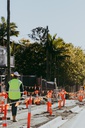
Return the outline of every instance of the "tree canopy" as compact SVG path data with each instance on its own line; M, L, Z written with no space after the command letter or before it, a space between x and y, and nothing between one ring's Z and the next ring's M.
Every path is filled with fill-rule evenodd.
M72 43L67 43L61 38L57 37L57 34L54 34L53 36L49 33L48 26L46 28L40 27L38 27L32 30L32 34L28 34L28 38L29 37L34 40L34 43L31 43L29 39L22 39L17 43L13 42L13 40L10 44L11 50L11 55L14 55L15 57L15 70L18 70L21 74L26 75L37 75L38 77L42 76L42 78L43 78L50 81L54 81L54 77L55 79L56 77L58 86L65 86L70 85L68 86L78 85L82 85L85 78L85 54L81 48L79 47L74 47ZM6 46L7 40L6 42L7 30L7 25L6 21L4 17L1 17L0 30L0 45L5 46ZM17 28L16 24L12 22L11 24L10 22L10 36L17 36L19 35L19 31L16 30Z

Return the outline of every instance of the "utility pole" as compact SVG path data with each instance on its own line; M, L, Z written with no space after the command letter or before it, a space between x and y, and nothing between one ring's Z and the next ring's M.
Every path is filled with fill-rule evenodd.
M46 37L47 35L46 44L46 59L47 57L46 62L46 79L48 82L49 78L49 53L48 48L49 48L48 35L49 30L48 29L48 25L46 28Z
M10 80L10 0L7 0L7 80Z

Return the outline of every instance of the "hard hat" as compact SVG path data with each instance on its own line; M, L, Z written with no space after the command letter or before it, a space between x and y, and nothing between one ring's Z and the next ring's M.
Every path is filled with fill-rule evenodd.
M13 73L15 77L16 76L20 76L20 75L17 71Z

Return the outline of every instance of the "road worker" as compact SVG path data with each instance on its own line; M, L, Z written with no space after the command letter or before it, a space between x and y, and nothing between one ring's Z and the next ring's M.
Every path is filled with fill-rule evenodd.
M8 97L12 104L12 109L11 107L12 113L12 119L13 117L12 121L14 122L18 121L16 120L17 110L16 102L18 102L22 96L23 94L23 92L24 90L22 81L19 80L19 77L20 75L17 71L13 73L13 77L12 78L8 83L6 87L6 91L8 92Z

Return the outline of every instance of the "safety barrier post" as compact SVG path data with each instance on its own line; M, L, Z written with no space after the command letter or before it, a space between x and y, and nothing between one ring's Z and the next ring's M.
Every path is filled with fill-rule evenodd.
M27 92L28 91L24 91L24 95L26 96L26 99L28 94Z
M29 103L27 99L26 104L26 108L28 108Z
M58 108L61 109L62 105L61 106L62 101L61 94L61 90L58 94Z
M50 110L50 107L51 99L48 93L48 97L47 106L47 112L51 111Z
M52 104L51 103L52 91L48 91L47 96L48 99L47 104L47 112L51 113L49 114L52 115Z
M49 112L49 104L50 104L48 100L47 102L47 112Z
M78 99L81 103L82 102L84 97L84 93L83 90L79 90L78 95Z
M3 113L3 106L4 102L2 100L0 103L0 113Z
M5 93L3 93L3 95L5 98L5 99L4 112L4 116L2 118L3 122L2 126L3 128L7 128L7 116L6 118L7 114L7 99L8 95Z
M39 95L39 90L36 90L35 92L36 96L34 100L34 102L36 105L40 105L41 101L41 99Z
M62 100L60 98L58 101L58 108L61 109L61 104Z
M65 106L65 100L66 100L63 96L62 100L63 104L62 106Z
M66 99L65 98L67 93L63 88L61 92L61 97L63 104L62 106L65 106L65 103Z
M50 101L49 106L49 114L52 115L52 105Z
M83 99L83 96L80 95L78 99L81 103Z
M2 96L3 96L1 92L0 95L0 113L3 113L3 109L4 101L2 100Z
M35 92L37 98L38 96L39 91L37 90Z
M28 108L29 102L28 104L27 92L28 91L24 91L24 95L26 96L25 104L26 102L26 108Z
M30 95L29 102L28 111L27 124L27 128L30 128L31 118L31 109L32 101L32 97Z

